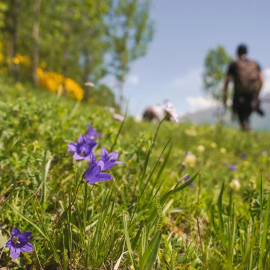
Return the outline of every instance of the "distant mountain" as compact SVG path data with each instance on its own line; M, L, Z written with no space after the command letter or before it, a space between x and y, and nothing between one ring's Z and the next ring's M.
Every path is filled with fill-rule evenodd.
M238 126L237 117L234 121L233 119L231 111L228 110L226 113L222 113L223 109L222 106L213 107L206 109L200 110L192 113L188 113L181 117L180 120L182 122L191 122L195 124L201 124L205 123L214 124L222 119L225 125L237 127ZM270 130L270 95L265 95L262 99L262 106L261 106L265 113L264 117L259 116L257 113L253 113L251 117L251 123L252 129L259 130Z

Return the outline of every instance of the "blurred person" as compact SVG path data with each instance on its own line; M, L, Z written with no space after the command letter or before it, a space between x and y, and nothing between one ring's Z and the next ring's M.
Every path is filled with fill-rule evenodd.
M155 106L151 106L147 108L146 109L143 114L143 120L153 122L158 122L162 120L165 116L166 114L164 109L163 106L157 105Z
M234 61L229 65L224 85L223 95L223 99L224 107L226 108L227 99L228 85L231 79L232 79L234 83L233 104L232 108L234 113L237 114L239 122L241 129L247 131L251 129L250 126L249 117L254 110L262 116L265 115L264 114L260 107L259 93L262 87L263 81L263 76L259 64L256 62L248 59L247 56L248 51L246 46L242 44L237 49L237 60Z

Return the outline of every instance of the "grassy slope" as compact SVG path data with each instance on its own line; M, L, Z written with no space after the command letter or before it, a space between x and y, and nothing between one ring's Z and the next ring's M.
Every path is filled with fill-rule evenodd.
M269 149L269 133L243 134L233 129L220 126L195 126L165 122L160 128L156 143L146 166L148 151L158 125L146 123L135 123L132 118L128 118L124 125L114 150L119 152L120 158L127 165L113 168L114 182L100 183L94 186L80 185L76 195L76 191L83 169L88 164L73 165L72 159L66 152L67 142L76 141L79 135L85 132L90 123L100 132L104 134L104 138L99 140L99 146L95 153L99 153L101 146L111 149L121 123L114 120L109 112L96 106L84 105L49 93L44 90L19 85L15 86L1 83L0 92L0 205L1 212L0 229L5 237L13 226L20 227L22 231L33 230L32 242L38 251L38 258L33 252L21 257L17 262L11 262L6 248L0 258L0 265L35 265L38 269L40 260L42 266L52 270L59 264L63 269L68 268L112 269L121 256L121 269L127 269L131 266L145 269L160 264L162 269L186 269L191 266L197 269L229 269L239 264L244 269L253 269L259 263L269 265L267 252L260 256L259 246L263 243L265 222L263 206L260 211L260 199L258 186L260 175L267 180L270 176L268 156L263 156L262 152ZM187 174L194 175L198 170L202 173L196 178L193 190L188 187L166 197L167 192L176 185L180 186L183 182L182 177ZM182 169L186 151L191 151L196 157L196 162L193 167L186 163L186 169ZM238 192L231 192L229 184L236 177L242 185ZM237 170L231 171L221 163L236 164ZM205 151L200 153L197 149L198 145L204 145ZM195 130L195 136L186 135L190 129ZM156 257L155 248L159 246L158 260L154 262ZM169 144L157 163L157 160L169 140ZM223 181L225 185L223 195L219 195ZM241 153L247 153L247 159L241 159ZM227 153L221 153L219 148L226 148ZM30 219L37 227L31 225L25 219ZM201 237L199 237L197 219L199 223ZM252 235L255 242L248 242ZM214 142L218 146L214 148L210 145ZM15 209L24 215L24 220ZM35 191L42 197L33 195ZM160 229L162 233L160 246ZM151 170L157 166L153 174Z

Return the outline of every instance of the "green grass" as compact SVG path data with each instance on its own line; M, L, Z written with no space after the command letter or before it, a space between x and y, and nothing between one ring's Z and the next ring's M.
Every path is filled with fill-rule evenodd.
M137 123L129 116L123 124L116 121L109 112L97 106L81 104L30 86L15 85L0 82L0 266L16 269L197 269L270 269L270 256L269 222L270 200L268 193L270 158L262 151L270 151L270 133L245 133L220 125L212 126L208 125L198 126L184 123L178 124L165 121L161 124ZM110 171L115 180L92 185L82 181L82 174L89 164L85 162L73 163L72 157L67 154L67 143L77 140L79 135L85 133L89 123L105 136L98 140L99 145L95 153L99 153L102 146L118 152L125 165L117 165ZM23 231L30 230L34 233L30 240L36 250L30 253L23 253L13 262L4 244L10 236L11 229L16 226ZM185 162L187 150L196 156L195 164ZM238 179L241 186L238 191L230 186L233 179ZM221 163L236 164L237 171L232 171ZM202 144L206 149L202 153L196 148ZM183 178L188 174L192 177L186 184ZM248 154L246 159L241 158L242 153ZM227 153L221 153L220 148L225 148ZM192 181L195 188L188 187Z

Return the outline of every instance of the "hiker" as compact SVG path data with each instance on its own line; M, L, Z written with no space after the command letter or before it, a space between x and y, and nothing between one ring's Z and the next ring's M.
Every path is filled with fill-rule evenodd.
M153 122L158 122L162 120L165 116L166 115L164 110L162 106L158 105L154 106L151 106L146 109L143 114L143 120Z
M254 61L247 59L247 47L244 45L240 45L237 50L237 60L233 62L229 65L225 81L224 87L223 98L223 102L226 109L227 96L228 84L232 78L234 82L233 107L233 112L238 115L239 122L241 129L247 131L251 129L250 127L249 118L252 112L255 111L262 116L264 114L260 107L259 93L262 87L263 81L263 76L259 65Z

